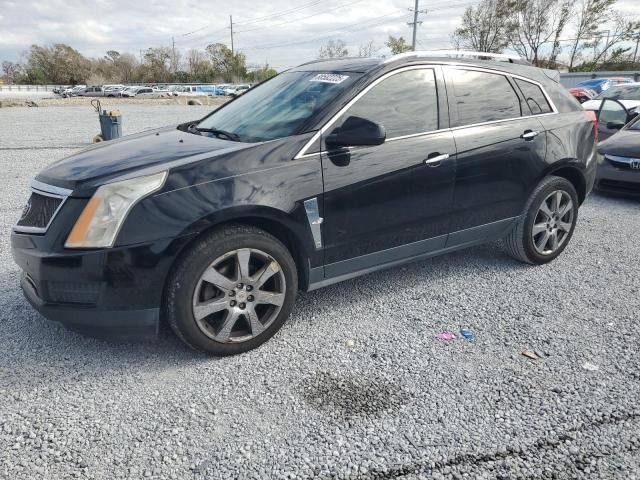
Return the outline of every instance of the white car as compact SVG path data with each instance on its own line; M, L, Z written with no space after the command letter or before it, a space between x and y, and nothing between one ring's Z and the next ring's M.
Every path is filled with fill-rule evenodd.
M618 132L622 125L623 125L640 114L640 82L636 82L614 86L604 91L592 100L586 101L582 105L585 110L594 111L598 117L598 124L599 140L603 140Z
M248 90L250 87L250 85L244 84L240 85L232 85L225 88L224 89L224 94L226 95L230 95L232 96L241 94Z
M603 99L610 98L617 100L630 112L636 111L640 105L640 82L635 82L626 84L614 86L604 91L593 99L585 102L582 105L585 110L598 111Z
M141 96L143 97L156 95L160 95L160 93L156 92L153 88L149 87L129 87L122 90L121 95L123 97L137 97Z
M77 96L80 91L84 91L87 87L86 85L76 85L76 86L69 88L63 90L61 94L62 96L66 98L66 97Z

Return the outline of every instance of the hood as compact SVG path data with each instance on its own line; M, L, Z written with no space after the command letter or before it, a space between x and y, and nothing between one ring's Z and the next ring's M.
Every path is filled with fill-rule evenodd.
M602 154L607 154L635 158L640 158L640 130L626 130L622 130L598 144L598 151Z
M171 126L97 144L52 164L37 175L36 180L66 189L75 190L79 188L88 188L138 170L168 167L178 161L200 160L225 152L246 148L253 144L235 142L187 133Z
M585 110L591 110L595 111L599 110L601 105L602 99L596 100L590 100L581 104ZM618 100L623 105L629 110L636 108L640 106L640 100Z

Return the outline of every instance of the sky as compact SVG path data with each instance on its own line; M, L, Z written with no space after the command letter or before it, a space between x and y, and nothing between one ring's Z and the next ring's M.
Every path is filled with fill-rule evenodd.
M230 45L229 15L233 15L234 47L246 54L249 65L260 66L267 63L279 71L316 58L320 46L332 39L341 39L346 42L350 55L358 55L359 46L372 42L378 56L390 53L383 44L389 35L401 36L410 41L413 0L302 0L295 2L288 0L234 0L230 1L146 0L141 2L118 0L20 0L0 0L0 60L19 61L31 44L66 43L89 57L100 57L108 50L137 54L148 47L169 46L175 41L175 48L184 54L191 48L204 48L207 44L219 42ZM420 15L417 39L417 49L434 49L451 48L450 37L466 7L477 4L479 0L420 0L419 10L428 10ZM640 0L618 0L617 8L629 15L640 17Z

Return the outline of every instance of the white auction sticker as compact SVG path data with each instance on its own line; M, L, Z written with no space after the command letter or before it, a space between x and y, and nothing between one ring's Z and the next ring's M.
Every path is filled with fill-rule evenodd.
M338 84L350 77L348 75L332 74L324 73L326 74L318 74L309 80L311 82L320 82L327 83Z

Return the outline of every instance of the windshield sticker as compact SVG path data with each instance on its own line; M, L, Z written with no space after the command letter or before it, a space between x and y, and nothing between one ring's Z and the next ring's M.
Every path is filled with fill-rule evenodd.
M338 84L349 78L349 75L332 74L328 74L318 74L309 80L311 82L320 82L325 83Z

